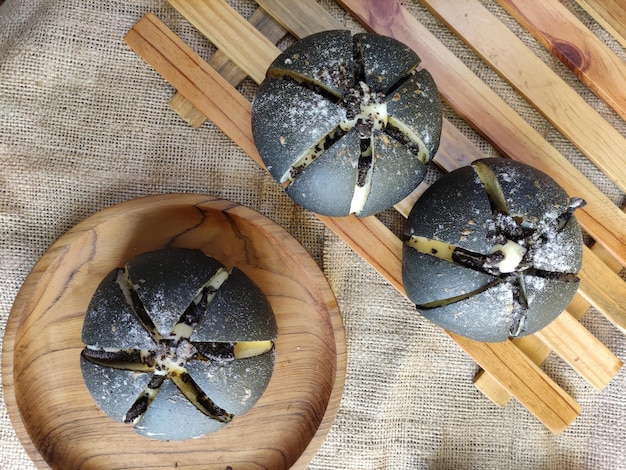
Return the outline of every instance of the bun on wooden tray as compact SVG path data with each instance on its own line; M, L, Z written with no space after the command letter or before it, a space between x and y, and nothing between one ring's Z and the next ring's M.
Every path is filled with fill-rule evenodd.
M585 204L581 199L569 198L563 189L547 175L530 166L507 159L495 158L480 160L444 175L425 191L413 207L406 223L403 253L403 282L408 296L422 315L449 331L480 341L496 342L533 333L546 326L565 309L577 291L579 280L576 275L581 268L583 247L581 230L573 214L574 209Z

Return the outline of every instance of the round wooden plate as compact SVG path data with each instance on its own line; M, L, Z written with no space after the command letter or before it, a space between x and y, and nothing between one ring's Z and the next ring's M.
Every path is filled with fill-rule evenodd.
M82 469L247 469L305 467L322 444L336 414L344 384L346 359L344 331L336 300L321 270L302 246L282 228L258 213L234 203L204 195L168 194L132 200L107 209L83 221L55 242L30 272L14 303L5 332L2 362L4 397L16 432L38 468L67 470ZM84 383L79 363L82 323L89 300L103 276L137 254L166 246L199 248L229 267L237 266L256 282L267 296L275 312L279 331L276 346L275 371L263 396L251 410L218 431L198 439L167 442L144 438L127 425L113 421L96 406Z

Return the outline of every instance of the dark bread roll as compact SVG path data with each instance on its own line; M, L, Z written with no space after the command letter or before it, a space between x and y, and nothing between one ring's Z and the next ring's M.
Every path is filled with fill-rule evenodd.
M438 147L442 128L442 116L440 96L431 75L425 70L415 70L421 60L410 48L393 38L367 33L353 35L345 29L317 33L303 38L284 51L270 66L252 104L252 129L255 143L264 162L272 176L285 187L286 192L296 203L316 213L329 216L371 215L389 208L410 194L424 178L427 164L433 157Z
M440 178L417 201L407 219L403 252L403 283L409 299L416 304L421 314L449 331L480 341L496 342L533 333L546 326L565 309L577 291L579 281L576 275L582 264L583 241L581 230L572 212L585 202L576 198L570 199L563 189L547 175L530 166L506 159L494 158L475 161L472 165L455 170Z
M105 277L94 293L85 316L81 338L86 345L81 354L81 367L85 383L97 404L110 418L132 424L139 433L155 439L176 440L198 437L221 428L235 416L249 410L264 392L272 375L274 364L273 340L277 337L276 321L269 302L258 286L236 267L229 273L220 262L195 249L167 248L142 254L128 261L124 268L115 269Z

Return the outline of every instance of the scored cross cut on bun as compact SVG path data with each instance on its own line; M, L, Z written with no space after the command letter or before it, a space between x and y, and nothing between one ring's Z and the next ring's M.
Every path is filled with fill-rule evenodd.
M442 128L441 100L436 86L430 74L425 69L417 70L420 59L409 47L390 37L366 33L353 35L345 30L317 32L298 41L282 53L271 65L252 102L252 130L256 146L268 170L296 203L313 212L327 216L372 215L389 208L410 194L424 178L427 164L431 161L438 147Z
M568 197L564 190L546 174L528 165L502 158L481 159L445 175L428 188L415 204L407 218L403 251L403 282L407 295L422 315L449 331L480 341L496 342L533 333L546 326L565 309L577 291L579 280L576 275L582 266L583 241L581 230L572 212L585 203L581 199Z
M111 418L133 425L136 431L148 437L165 440L178 440L198 437L219 429L232 420L233 416L242 414L249 410L264 392L273 372L274 360L273 342L277 335L276 321L269 302L259 287L236 266L229 272L220 262L196 249L166 248L142 254L128 261L124 267L111 271L98 286L88 307L83 325L82 340L86 345L81 354L81 367L86 385L98 406Z

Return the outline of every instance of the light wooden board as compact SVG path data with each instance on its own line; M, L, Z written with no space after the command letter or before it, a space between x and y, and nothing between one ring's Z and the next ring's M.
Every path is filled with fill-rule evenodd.
M626 167L621 160L626 152L626 139L591 107L578 93L566 84L553 70L538 57L505 25L501 22L477 0L459 0L452 2L445 0L421 0L425 5L499 74L505 79L535 107L548 121L577 147L592 162L623 191L626 191Z
M626 120L626 63L621 59L558 0L498 0L499 4L522 25L542 44L560 60L585 84L610 106L617 114Z
M563 431L571 424L573 420L581 411L580 405L570 396L553 382L547 375L540 375L533 373L537 365L509 341L512 346L507 352L507 356L503 356L498 352L494 350L494 345L503 343L481 343L477 344L466 338L451 334L452 338L467 352L472 351L471 355L481 367L489 372L494 379L514 397L524 396L524 404L531 401L532 405L526 408L551 430L556 433ZM544 390L552 390L559 395L560 399L556 399L554 394L544 396ZM523 380L516 380L523 376Z
M258 0L257 3L265 10L272 13L273 17L295 36L300 38L314 33L319 31L335 29L343 29L343 27L337 23L336 19L325 9L321 7L315 0L299 0L296 2L287 2L279 0Z
M263 162L255 146L250 127L250 103L219 74L190 48L184 43L154 15L149 14L126 34L125 40L142 58L151 58L149 63L189 101L201 112L213 121L221 123L220 127L224 133L240 146L256 162L263 167Z
M590 342L585 328L576 318L567 312L563 312L556 320L535 334L554 351L558 351L559 356L564 360L593 386L599 390L603 389L619 371L623 364L603 343L596 339ZM566 339L560 332L565 330L570 333ZM602 368L595 365L601 364Z
M238 14L228 3L217 1L210 2L202 0L169 0L170 4L184 16L220 50L232 42L232 38L243 37L248 37L252 39L246 45L248 54L238 53L229 55L231 61L241 69L246 67L247 73L255 82L259 83L264 79L267 66L280 53L273 43L251 24ZM216 30L210 27L209 19L221 23L223 34L215 34Z
M227 55L221 50L217 50L210 58L207 62L212 67L230 83L234 86L238 85L249 75L231 61ZM254 27L272 43L276 43L285 36L286 30L282 27L261 9L259 7L250 17L248 21ZM206 117L182 95L177 92L169 101L170 106L175 111L187 122L193 127L198 128L206 121Z
M585 247L583 255L583 264L585 268L580 270L579 275L581 282L580 294L592 305L601 311L605 317L624 333L626 333L626 319L624 299L626 294L626 283L594 254L589 248Z
M621 0L576 0L597 22L613 35L618 42L626 49L626 4Z

